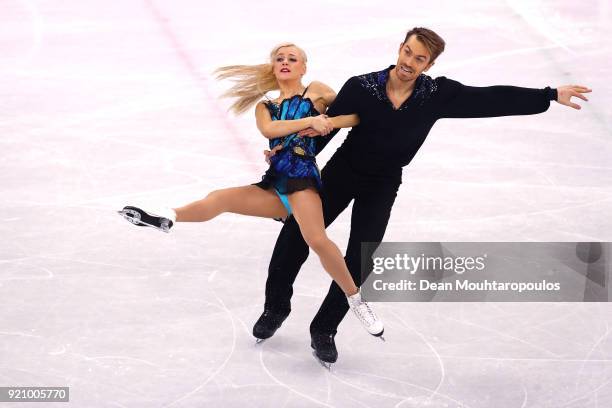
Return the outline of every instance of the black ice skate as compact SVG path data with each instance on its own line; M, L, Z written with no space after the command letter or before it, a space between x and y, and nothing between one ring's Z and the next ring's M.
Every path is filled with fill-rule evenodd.
M273 336L276 331L280 328L282 324L289 314L289 312L277 312L266 308L255 324L253 328L253 335L257 338L256 343L258 344L269 338Z
M331 371L332 364L336 362L338 355L334 339L335 334L311 333L311 346L313 349L313 356L318 360L321 365Z
M176 218L176 216L173 210L166 208L159 211L163 215L158 215L147 212L139 208L131 206L126 206L120 211L118 211L119 214L131 223L138 226L147 226L152 227L164 232L168 233L172 227Z

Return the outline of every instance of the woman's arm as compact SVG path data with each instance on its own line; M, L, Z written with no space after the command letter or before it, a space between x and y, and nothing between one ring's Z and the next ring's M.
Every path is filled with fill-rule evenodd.
M310 117L294 120L279 120L273 121L267 108L263 102L257 104L255 113L257 126L259 130L266 138L271 139L282 137L313 126L315 117Z
M332 104L336 97L336 92L332 88L325 84L319 81L313 81L309 87L310 92L315 95L312 98L316 108L321 108L323 109L318 109L321 113L325 113L328 107Z
M256 106L256 116L257 126L260 131L266 138L271 139L277 138L292 134L304 129L310 128L314 129L322 134L328 134L333 128L327 117L323 115L292 120L272 120L269 111L262 101Z

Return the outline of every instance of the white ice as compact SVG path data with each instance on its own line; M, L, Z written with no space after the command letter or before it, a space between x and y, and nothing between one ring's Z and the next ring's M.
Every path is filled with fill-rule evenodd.
M250 329L261 312L267 267L280 223L226 214L206 224L180 224L168 235L131 226L114 213L126 204L179 205L200 198L213 189L257 182L266 168L262 153L267 141L257 133L252 112L238 118L227 112L228 101L217 98L227 86L212 79L215 67L232 63L261 63L275 44L291 39L309 52L308 79L325 81L337 90L349 76L381 69L395 62L396 50L407 29L420 25L436 29L447 41L447 49L428 74L444 75L471 85L505 84L532 87L578 83L594 88L580 112L555 104L544 114L526 117L439 121L414 161L406 168L385 241L612 241L612 105L611 64L612 12L608 1L404 1L208 2L189 0L100 1L3 0L0 11L0 386L70 386L73 407L307 407L612 407L612 308L609 303L376 303L388 329L386 344L369 337L352 318L343 321L336 339L341 358L329 374L318 365L310 354L308 326L331 282L312 255L296 281L293 312L274 338L256 347ZM350 208L329 229L330 236L344 248L349 232ZM322 166L346 136L343 131L319 157Z

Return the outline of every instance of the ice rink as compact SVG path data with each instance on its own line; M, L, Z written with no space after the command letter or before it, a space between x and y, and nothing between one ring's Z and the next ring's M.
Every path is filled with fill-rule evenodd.
M70 386L70 403L50 406L99 407L518 407L590 408L612 406L612 306L608 303L375 303L386 325L386 344L369 336L352 317L344 320L336 338L340 358L329 373L312 358L308 328L331 280L312 254L297 279L292 314L273 338L256 346L250 329L262 311L267 267L281 223L225 214L206 224L179 224L168 234L132 227L115 213L126 204L181 206L215 189L258 182L267 167L262 154L268 143L257 131L253 111L237 118L219 96L228 85L213 79L214 68L233 63L264 63L274 44L292 40L308 51L307 83L317 78L338 90L349 76L383 69L396 61L397 49L407 30L419 25L435 29L448 45L428 75L444 75L470 85L557 86L578 83L594 89L580 112L555 103L541 116L440 120L413 161L406 169L384 241L612 241L612 45L612 7L609 1L390 1L382 3L338 0L297 3L231 1L216 3L188 0L99 1L2 0L0 12L0 386ZM350 207L327 231L344 251L350 224ZM343 130L318 157L321 168L345 138ZM0 406L41 407L35 402Z

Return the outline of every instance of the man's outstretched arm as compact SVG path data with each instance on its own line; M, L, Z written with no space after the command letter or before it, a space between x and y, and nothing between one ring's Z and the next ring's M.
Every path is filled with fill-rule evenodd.
M589 100L582 93L592 92L588 87L577 85L568 85L555 88L546 87L541 89L510 86L499 86L479 87L467 86L453 80L444 77L440 77L435 80L438 86L437 105L437 113L439 118L470 118L536 114L546 111L549 107L552 100L579 110L580 106L571 101L571 97L577 97L586 101Z

